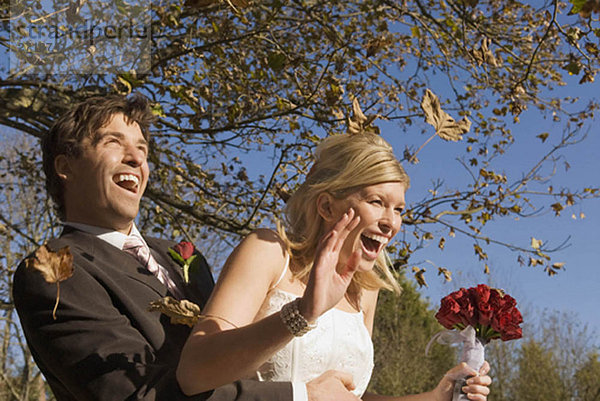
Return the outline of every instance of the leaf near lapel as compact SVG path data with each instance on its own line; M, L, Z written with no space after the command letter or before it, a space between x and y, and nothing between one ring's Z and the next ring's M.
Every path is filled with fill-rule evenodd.
M60 295L60 282L70 278L73 274L73 257L68 246L63 247L56 252L51 251L45 243L31 256L26 259L26 267L35 269L41 273L47 283L56 283L57 289L56 301L52 315L54 320L56 320L56 311L59 303Z
M157 311L164 314L169 317L172 324L184 324L192 327L197 321L200 315L200 307L191 301L185 300L177 300L169 296L167 296L156 301L150 302L149 311Z

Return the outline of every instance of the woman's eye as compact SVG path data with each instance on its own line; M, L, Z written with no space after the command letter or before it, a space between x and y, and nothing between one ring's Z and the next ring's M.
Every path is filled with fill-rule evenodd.
M372 204L380 206L383 204L381 200L377 199L373 199L375 200L370 200L369 203Z

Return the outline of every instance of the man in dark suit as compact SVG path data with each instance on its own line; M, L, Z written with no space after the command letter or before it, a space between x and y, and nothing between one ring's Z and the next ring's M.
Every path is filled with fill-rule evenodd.
M178 298L186 298L202 306L208 298L214 284L208 267L201 254L202 266L190 280L193 285L184 285L178 265L168 256L167 249L175 244L170 241L142 237L134 223L149 174L147 160L150 126L153 119L145 98L138 96L129 97L111 96L91 99L78 105L58 120L42 141L44 167L48 192L55 202L65 227L61 236L48 242L47 247L54 252L68 245L73 258L74 275L60 283L59 306L54 320L52 312L57 297L56 284L47 283L40 273L23 262L15 273L13 291L14 300L32 355L59 401L106 400L209 400L213 401L248 400L356 400L346 389L352 380L343 374L329 372L307 384L263 383L250 380L240 381L194 397L186 397L180 390L174 376L181 349L190 331L187 326L170 324L166 316L148 310L149 303L168 295ZM137 237L153 256L142 260L123 250L131 237Z

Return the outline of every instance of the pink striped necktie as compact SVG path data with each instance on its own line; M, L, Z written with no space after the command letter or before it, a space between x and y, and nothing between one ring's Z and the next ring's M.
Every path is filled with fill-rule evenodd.
M164 267L160 265L152 255L148 246L143 239L136 235L129 235L123 245L123 251L124 251L132 255L163 284L167 287L172 294L181 299L181 293L173 281L169 276L168 271Z

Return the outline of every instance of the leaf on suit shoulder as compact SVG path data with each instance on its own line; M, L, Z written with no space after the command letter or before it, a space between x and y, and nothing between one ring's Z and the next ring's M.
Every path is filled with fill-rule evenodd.
M197 321L200 315L201 310L199 306L192 302L187 300L177 300L169 296L168 296L155 301L151 302L148 311L157 311L164 314L169 317L172 324L184 324L192 327Z
M70 278L73 274L73 257L68 246L63 247L56 252L51 251L45 243L31 256L27 258L25 262L27 268L33 268L42 274L46 282L57 285L57 289L56 302L52 314L54 320L56 320L56 311L59 303L60 295L60 282Z

